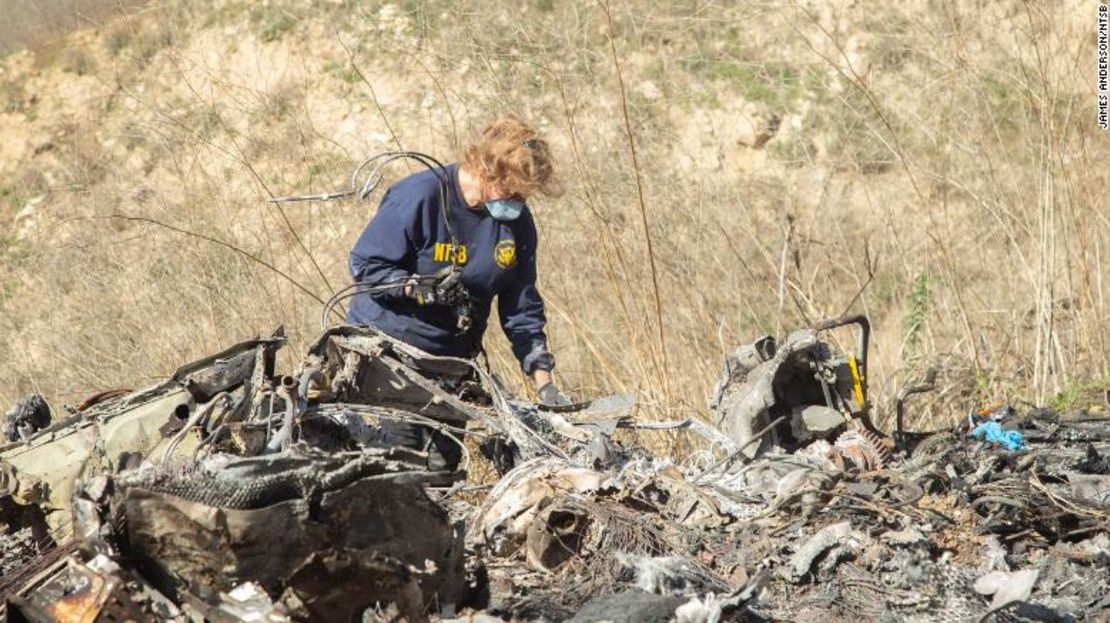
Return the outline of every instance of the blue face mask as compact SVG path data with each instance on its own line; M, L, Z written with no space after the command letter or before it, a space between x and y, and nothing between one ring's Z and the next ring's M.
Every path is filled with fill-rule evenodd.
M521 214L525 206L524 202L517 199L506 198L502 199L493 199L485 201L485 207L490 216L496 220L506 222L516 220Z

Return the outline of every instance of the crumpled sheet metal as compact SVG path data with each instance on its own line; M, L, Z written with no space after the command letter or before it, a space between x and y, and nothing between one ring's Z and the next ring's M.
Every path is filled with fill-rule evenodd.
M868 471L863 463L843 472L828 457L834 445L820 440L791 455L778 449L702 484L716 497L723 512L738 520L709 537L716 565L738 564L749 571L768 563L776 574L752 606L758 618L796 621L867 620L945 621L1096 620L1110 616L1110 588L1094 577L1106 576L1109 553L1110 508L1090 498L1070 497L1074 484L1101 471L1101 452L1110 452L1110 444L1087 452L1061 444L1035 447L1022 457L992 451L955 435L942 434L908 458L893 460L882 471ZM1027 581L1022 590L992 600L982 594L997 593L997 582L976 592L973 585L991 569L1006 571L1005 586L1011 588L1041 570L1035 585ZM850 433L839 436L843 450L869 441Z
M791 455L778 451L766 454L738 469L706 484L709 494L713 496L722 512L740 521L751 520L779 507L788 500L798 498L799 510L806 516L821 507L825 492L839 477L823 454L818 457L798 453Z
M728 368L720 379L714 400L716 425L739 446L748 443L758 431L771 422L768 411L775 403L774 386L776 377L787 362L799 354L815 347L819 342L815 331L810 328L792 332L778 348L773 356L740 374L735 374ZM743 454L749 458L754 458L774 445L773 430L758 443L754 443L743 450ZM737 359L750 365L755 348L751 347Z
M87 470L97 468L110 471L126 452L146 452L163 439L159 429L178 405L189 403L185 389L179 389L120 413L98 418L94 426L92 421L81 421L59 430L43 433L24 443L7 447L0 452L0 461L8 465L18 484L8 492L35 491L37 499L19 499L21 503L40 503L49 510L46 518L53 531L63 532L70 519L69 509L76 479Z
M720 591L730 586L693 555L679 553L688 549L686 538L697 531L721 527L725 517L713 514L714 501L692 487L672 464L659 464L619 477L556 460L532 461L505 476L491 493L487 504L475 516L470 542L479 551L485 551L490 561L512 561L523 557L525 562L495 599L498 604L515 604L496 611L512 618L532 618L536 610L528 604L551 604L538 610L560 619L566 616L553 614L566 607L572 611L588 600L623 586L625 576L636 576L651 586ZM521 595L518 588L525 580L518 574L525 570L563 579L568 582L561 594L543 590ZM666 560L655 561L651 557L658 552L676 552ZM506 583L491 578L491 588Z
M183 366L169 379L152 387L112 398L68 419L56 423L25 441L6 445L0 448L0 464L6 474L14 475L15 481L5 485L8 494L19 496L34 491L32 496L15 498L22 504L39 503L50 511L45 516L53 532L62 539L66 534L75 480L84 474L117 471L128 455L146 455L165 438L161 427L177 413L190 411L196 407L197 396L207 396L245 383L253 372L258 351L280 346L280 338L245 341L221 352Z
M413 411L435 419L463 426L469 421L474 421L489 430L504 435L510 442L505 463L515 465L534 458L552 456L567 458L566 454L544 433L553 429L549 414L519 412L492 376L473 361L429 354L383 334L370 327L345 325L333 328L324 333L310 350L310 356L323 368L325 376L332 379L331 394L340 400L378 405ZM444 389L443 384L462 386L461 378L472 377L477 379L490 404L483 407L467 401ZM547 431L539 431L536 426L524 423L525 418L541 424ZM566 425L572 436L579 440L586 438Z
M628 483L632 488L631 495L651 502L680 525L695 529L718 528L730 522L730 518L722 512L716 499L706 490L691 483L677 466L670 462L652 466L638 481Z
M449 523L446 511L428 497L416 472L368 476L336 490L285 500L260 508L245 510L217 507L138 487L127 488L122 504L127 534L127 555L138 561L166 592L172 595L226 591L245 578L256 581L272 596L287 590L318 620L345 620L378 601L392 601L400 588L417 595L416 612L429 605L455 603L462 589L462 533ZM323 595L316 579L321 573L332 579ZM397 584L398 574L414 579Z
M529 529L535 520L542 506L554 499L571 493L586 494L596 491L602 486L604 477L600 472L553 459L537 459L519 466L504 476L489 494L488 503L477 516L471 534L471 540L488 547L496 556L505 557L518 550L526 541Z
M455 358L434 356L392 339L369 327L343 325L326 331L309 350L310 355L321 362L325 376L333 379L331 391L340 400L413 410L429 417L456 423L477 420L498 431L497 421L488 417L483 411L451 394L416 370L415 366L432 376L463 377L472 370L481 373L473 362Z
M830 567L835 565L839 558L851 554L843 550L849 548L858 549L868 541L868 537L861 532L853 530L849 520L826 526L807 539L790 558L789 563L784 569L784 576L791 582L798 582L810 573L816 560L820 557L825 556L825 564ZM830 550L840 550L840 553L834 556L830 555Z

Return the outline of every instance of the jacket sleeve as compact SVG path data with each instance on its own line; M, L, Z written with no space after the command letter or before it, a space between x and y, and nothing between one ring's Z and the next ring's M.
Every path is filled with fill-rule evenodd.
M517 277L513 282L498 294L498 308L501 325L512 346L513 353L520 362L525 373L530 374L537 369L552 370L555 364L553 355L548 351L547 340L544 330L546 322L544 303L536 286L536 270L535 237L527 246L525 256L520 258L521 263Z
M352 249L349 259L350 272L354 282L368 284L389 284L407 278L412 272L415 261L414 239L417 235L419 206L411 205L391 189L383 198L376 213L365 228ZM403 289L395 288L371 295L379 299L395 299L403 297Z

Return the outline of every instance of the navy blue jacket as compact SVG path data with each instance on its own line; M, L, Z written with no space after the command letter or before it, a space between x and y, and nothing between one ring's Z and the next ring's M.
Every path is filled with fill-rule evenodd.
M473 327L461 336L456 328L457 318L452 307L433 305L421 306L397 289L375 294L359 294L352 299L347 319L350 324L369 324L387 334L433 354L471 358L478 352L495 295L502 327L511 342L513 351L527 374L538 368L551 369L555 363L546 346L544 305L536 286L536 259L537 233L532 216L527 206L518 219L507 223L494 220L486 211L467 208L458 185L457 163L446 167L452 182L448 198L452 220L460 245L454 250L442 212L439 178L429 170L411 175L392 185L351 251L349 265L352 278L359 283L375 284L393 282L414 274L429 275L450 264L452 254L458 254L463 267L462 281L472 297Z

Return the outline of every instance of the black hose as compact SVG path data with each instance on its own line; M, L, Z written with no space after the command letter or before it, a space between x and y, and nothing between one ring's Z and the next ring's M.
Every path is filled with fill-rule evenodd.
M441 207L445 223L453 245L457 245L458 239L454 224L450 216L450 199L452 195L453 184L445 165L433 157L422 152L408 151L385 152L376 156L365 162L357 168L352 178L352 191L356 190L358 173L368 164L376 160L384 160L375 166L363 187L358 193L361 198L366 198L376 187L380 177L378 173L385 165L400 159L408 158L416 161L423 165L436 176L440 184L440 193Z
M383 292L403 287L408 283L409 277L404 277L376 284L357 283L349 284L334 293L323 305L321 315L321 326L324 331L331 327L328 322L330 314L336 305L361 293L369 294Z
M442 216L453 248L459 248L459 240L451 214L451 202L454 185L446 166L435 158L425 153L413 151L391 151L378 154L362 162L353 172L349 190L315 195L306 195L271 198L273 202L328 200L358 195L360 199L365 199L374 191L381 180L380 172L383 167L397 160L406 159L414 160L422 165L435 175L439 183L439 192ZM381 292L404 286L408 277L379 283L357 283L348 285L335 293L324 303L321 316L321 325L324 330L329 329L328 318L333 308L341 301L363 293ZM374 165L364 183L360 187L358 181L359 176L365 168L372 164ZM458 253L452 253L451 262L456 268L461 266Z

